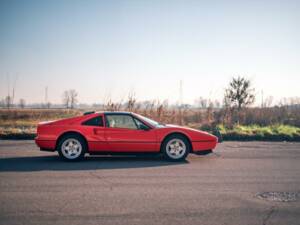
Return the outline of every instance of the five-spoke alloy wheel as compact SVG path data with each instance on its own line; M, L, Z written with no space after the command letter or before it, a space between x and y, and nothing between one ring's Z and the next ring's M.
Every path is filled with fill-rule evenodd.
M58 150L59 156L63 159L67 161L77 161L83 159L84 155L86 151L86 144L82 137L78 135L74 134L70 134L63 137L60 141L58 145Z
M188 141L184 136L176 134L170 136L165 139L162 145L162 149L161 150L165 158L171 161L181 161L185 159L190 151L190 145Z

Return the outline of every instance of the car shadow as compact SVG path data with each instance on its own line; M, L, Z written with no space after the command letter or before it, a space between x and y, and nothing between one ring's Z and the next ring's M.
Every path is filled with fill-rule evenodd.
M36 156L20 157L0 158L0 172L27 172L48 170L51 171L67 171L92 170L115 169L144 168L151 167L156 167L169 166L181 164L187 164L189 161L177 162L169 162L157 156L90 156L85 158L85 160L78 162L65 162L58 158L58 156L51 155L49 156Z

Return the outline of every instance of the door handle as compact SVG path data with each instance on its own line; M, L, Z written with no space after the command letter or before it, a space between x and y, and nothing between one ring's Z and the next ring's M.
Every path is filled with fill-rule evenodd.
M94 129L94 134L98 135L96 134L100 135L98 134L104 134L103 130L98 128L94 128L93 131Z

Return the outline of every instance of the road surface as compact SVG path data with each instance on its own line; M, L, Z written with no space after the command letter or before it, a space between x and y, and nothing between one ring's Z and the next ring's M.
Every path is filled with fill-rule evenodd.
M300 200L291 202L279 202L269 201L256 197L257 193L264 192L292 192L296 194L300 192L300 143L240 142L227 142L218 145L215 153L204 156L190 155L184 163L173 163L167 162L157 157L87 157L85 161L76 163L69 163L60 161L55 153L40 152L32 141L0 141L0 224L6 225L15 224L38 225L51 224L93 224L102 225L109 224L113 225L124 224L128 225L143 224L175 225L204 224L218 225L223 224L285 224L300 224Z

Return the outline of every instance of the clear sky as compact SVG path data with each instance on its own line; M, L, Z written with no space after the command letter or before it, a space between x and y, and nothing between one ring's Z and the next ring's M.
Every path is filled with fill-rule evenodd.
M44 87L48 86L49 101L60 103L63 90L74 88L79 92L79 101L89 103L100 102L109 97L115 100L123 99L129 92L135 92L138 99L167 99L175 103L179 97L179 82L183 79L183 100L192 104L197 97L222 98L224 89L232 76L241 75L250 78L255 86L258 96L264 89L264 96L271 95L277 99L284 97L300 96L300 1L180 1L144 0L130 1L48 0L24 1L0 0L0 99L7 95L8 76L11 84L17 75L16 99L23 98L29 103L44 101Z

